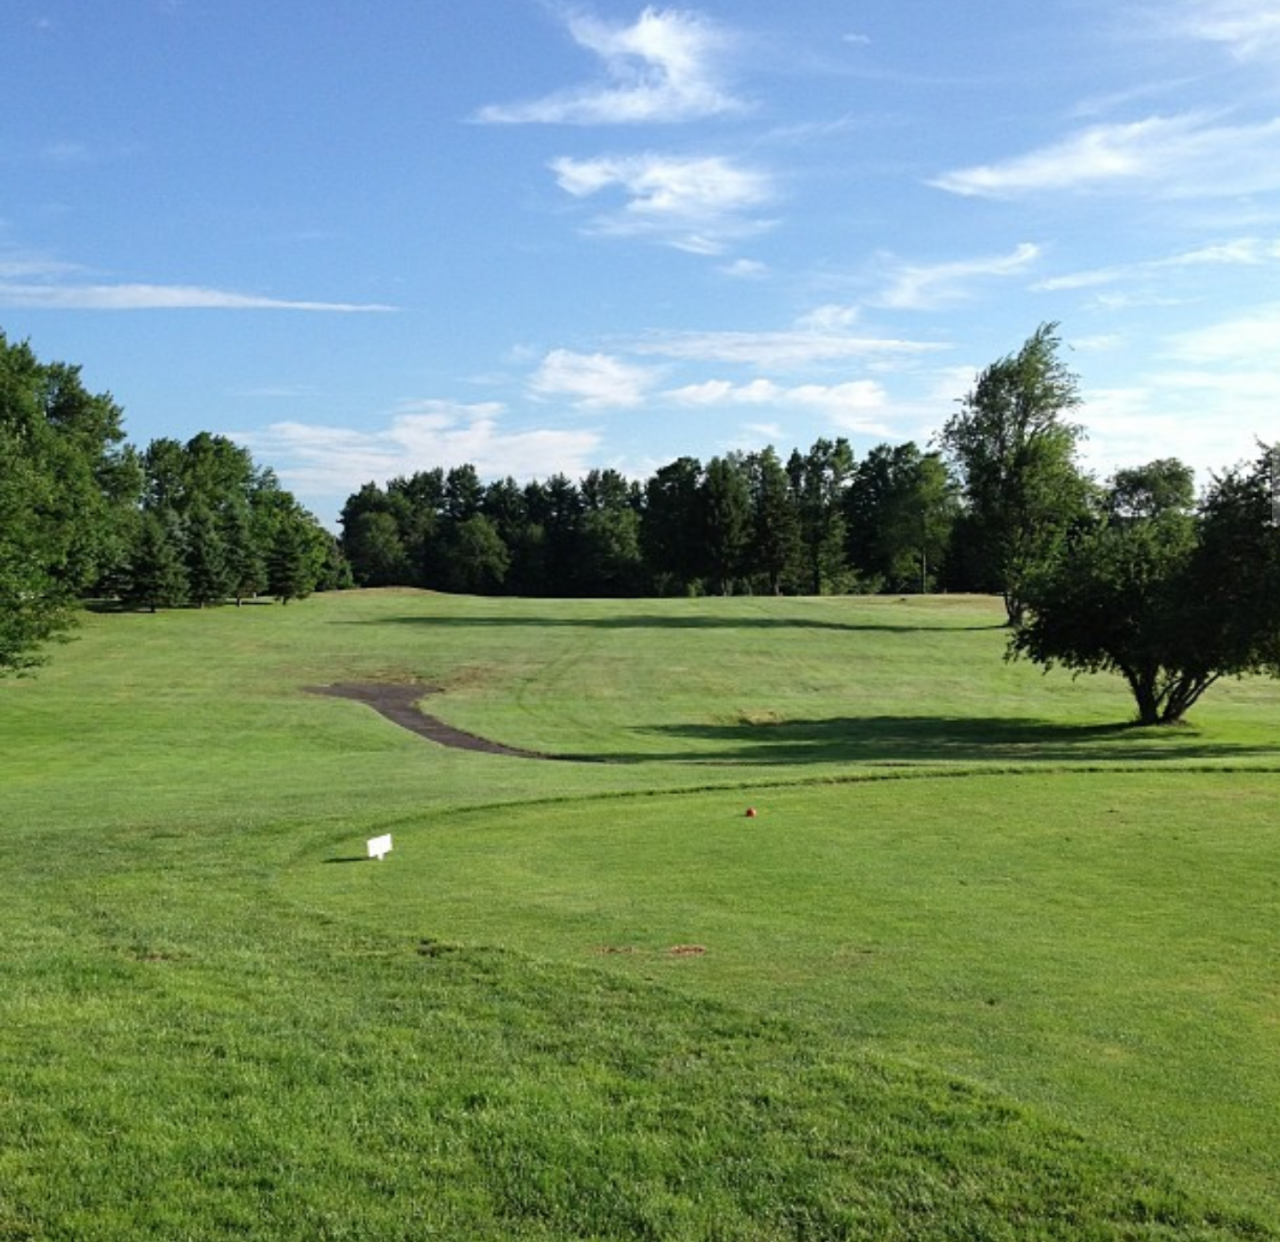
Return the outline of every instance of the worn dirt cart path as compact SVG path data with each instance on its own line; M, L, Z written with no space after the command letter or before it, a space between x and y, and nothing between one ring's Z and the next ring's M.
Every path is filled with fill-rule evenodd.
M425 697L438 691L424 685L397 683L344 683L312 688L312 692L356 701L365 704L393 723L417 735L443 746L483 753L542 760L569 760L576 757L553 755L510 746L457 729L420 710L418 704Z

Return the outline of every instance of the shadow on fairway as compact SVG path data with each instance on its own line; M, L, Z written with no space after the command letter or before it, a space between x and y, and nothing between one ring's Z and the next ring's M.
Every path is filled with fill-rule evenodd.
M895 632L906 633L1002 630L1008 628L1002 623L967 625L941 623L933 625L903 624L887 620L883 622L844 622L832 619L692 615L646 614L592 618L576 617L563 618L505 613L492 616L406 616L353 621L348 624L379 626L397 624L434 628L504 628L508 627L601 629L760 630L814 629L847 632Z
M972 718L877 716L758 724L747 722L656 726L645 732L671 739L670 751L600 756L615 761L789 764L827 763L916 764L934 762L1073 762L1228 761L1260 756L1280 757L1280 748L1197 741L1194 731L1139 727L1133 724L1067 725L1047 721L992 717Z

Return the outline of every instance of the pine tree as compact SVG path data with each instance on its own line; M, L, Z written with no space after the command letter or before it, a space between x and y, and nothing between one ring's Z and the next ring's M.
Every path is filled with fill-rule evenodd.
M121 593L125 602L148 608L153 614L161 607L181 606L188 599L188 580L182 552L182 542L172 515L164 511L147 510L142 513L137 526L134 543Z
M232 593L233 585L231 567L228 560L227 551L217 520L207 506L197 502L188 513L185 529L186 552L185 556L190 600L199 607L220 603Z

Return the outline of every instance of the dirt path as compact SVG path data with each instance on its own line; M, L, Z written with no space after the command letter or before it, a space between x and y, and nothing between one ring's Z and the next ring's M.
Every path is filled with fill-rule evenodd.
M483 753L542 760L567 760L575 757L551 755L509 746L459 730L419 710L417 704L423 698L438 691L421 685L388 683L348 683L312 688L312 692L352 700L365 704L393 723L413 733L443 746Z

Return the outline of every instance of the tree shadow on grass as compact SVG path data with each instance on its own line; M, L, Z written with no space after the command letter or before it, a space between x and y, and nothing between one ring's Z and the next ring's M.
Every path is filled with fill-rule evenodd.
M1000 717L876 716L768 723L738 722L654 726L643 731L671 739L670 751L600 756L615 761L742 763L781 765L832 763L895 765L967 762L1039 763L1199 761L1222 762L1269 756L1280 760L1280 747L1204 742L1193 729L1143 728L1132 724L1070 725L1047 721Z
M381 626L392 624L419 626L427 629L528 627L533 628L572 628L614 630L637 629L672 630L829 630L843 632L878 632L921 633L1007 630L1003 622L975 624L907 624L890 621L874 622L796 617L687 615L638 613L634 615L597 617L554 617L543 614L504 613L500 615L463 616L405 616L352 621L348 624Z

